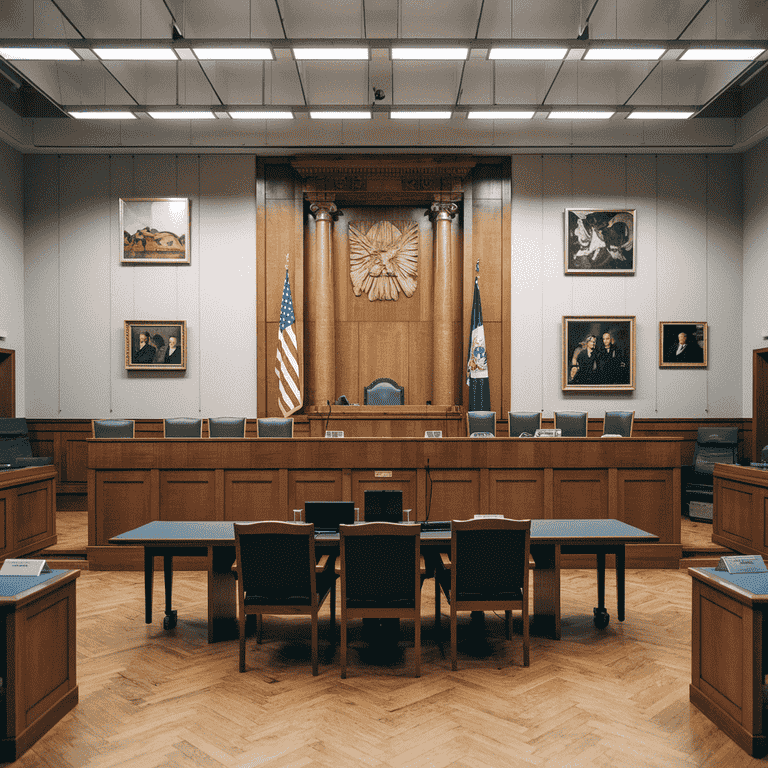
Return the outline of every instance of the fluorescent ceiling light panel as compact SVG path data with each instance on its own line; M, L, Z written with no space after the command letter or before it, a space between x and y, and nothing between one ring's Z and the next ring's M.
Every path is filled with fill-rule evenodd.
M450 119L452 115L452 111L390 111L390 119Z
M119 61L163 61L165 60L176 61L177 57L174 50L166 48L93 48L94 53L102 60Z
M680 60L715 61L749 61L753 60L763 53L765 49L688 49L680 58Z
M634 111L627 116L627 119L654 119L658 120L669 119L689 119L695 112L671 111Z
M310 111L310 117L313 119L371 119L371 111Z
M70 48L0 48L0 56L8 60L44 60L67 61L80 61L79 57Z
M549 119L603 119L608 119L614 115L614 112L601 112L595 111L591 112L587 111L566 111L562 112L558 111L554 111L549 114Z
M492 48L489 53L489 59L510 60L562 60L568 52L568 48Z
M245 111L239 112L233 111L228 113L232 119L260 119L264 120L271 119L292 119L294 116L291 111Z
M274 57L271 48L193 48L194 52L198 59L203 60L273 60Z
M149 111L148 114L154 119L162 120L187 119L215 119L213 113L209 111L176 111L172 112L162 111Z
M534 115L534 111L469 111L467 117L469 119L503 120L506 119L531 119Z
M403 47L399 47L391 49L391 58L394 60L466 60L469 48L435 48L415 47L411 48Z
M368 60L370 55L369 48L356 48L329 47L325 48L293 48L294 57L298 60Z
M101 112L93 111L70 111L69 114L76 119L90 119L113 120L121 120L136 119L136 116L132 112L126 111Z
M656 49L644 48L635 49L625 48L592 48L586 51L584 58L586 60L657 60L666 52L665 48Z

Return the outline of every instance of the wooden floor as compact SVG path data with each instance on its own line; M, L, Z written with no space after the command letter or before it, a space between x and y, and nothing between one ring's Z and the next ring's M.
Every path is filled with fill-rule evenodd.
M465 768L599 766L614 768L738 767L768 763L751 759L688 702L691 671L691 578L682 570L632 570L627 573L627 618L623 624L615 620L615 581L608 577L607 597L611 620L607 630L597 631L590 621L596 592L594 571L572 570L563 573L563 629L561 642L532 637L530 667L524 669L519 635L504 647L502 619L488 613L484 632L462 616L458 672L452 673L432 628L433 581L427 580L424 593L422 678L411 678L413 624L403 621L403 641L388 655L361 642L358 623L346 681L339 678L339 650L327 644L328 612L321 621L320 676L311 677L306 620L266 618L263 645L248 640L247 673L237 673L237 640L207 646L205 573L185 572L175 574L175 607L180 611L178 628L166 633L157 614L153 626L143 624L142 574L135 572L83 572L77 584L79 705L23 756L13 768L186 768L320 767ZM442 631L448 631L448 618L443 605ZM161 602L161 580L156 586L156 606Z

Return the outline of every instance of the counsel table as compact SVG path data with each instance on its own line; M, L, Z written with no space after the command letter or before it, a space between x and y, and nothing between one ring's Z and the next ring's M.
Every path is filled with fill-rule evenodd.
M539 634L547 634L559 640L561 635L560 580L561 555L571 553L592 553L597 555L598 606L595 610L595 622L599 627L608 624L608 616L605 610L605 554L615 554L617 585L618 621L624 621L625 587L625 545L658 542L657 536L616 520L531 520L531 554L536 565L534 572L534 629ZM155 556L164 556L166 595L166 629L175 625L176 615L171 607L172 559L174 555L206 555L208 565L208 642L215 642L237 636L235 586L231 567L235 558L233 522L171 522L155 521L110 539L111 544L144 547L146 622L152 622L152 593ZM422 547L447 549L450 545L450 531L423 531L421 537ZM316 549L338 549L338 535L317 535Z

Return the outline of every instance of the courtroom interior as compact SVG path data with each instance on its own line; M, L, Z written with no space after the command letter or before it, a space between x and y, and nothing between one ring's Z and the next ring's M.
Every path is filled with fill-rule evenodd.
M0 611L6 652L0 660L0 763L27 768L318 766L750 766L768 756L768 571L768 216L768 7L763 0L539 0L219 0L6 0L0 8Z

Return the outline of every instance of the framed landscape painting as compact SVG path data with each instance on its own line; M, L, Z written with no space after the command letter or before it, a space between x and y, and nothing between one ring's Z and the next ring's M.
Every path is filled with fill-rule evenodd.
M635 209L565 209L565 274L594 274L633 275L635 271Z
M190 200L185 198L121 198L119 202L120 220L120 230L122 234L121 263L150 264L188 264L190 260Z
M635 316L564 316L562 331L562 389L566 391L626 391L635 389Z
M681 322L661 321L659 325L659 368L702 368L707 366L707 322Z
M156 370L161 371L186 370L187 360L187 338L186 321L133 320L124 322L125 350L125 370Z

